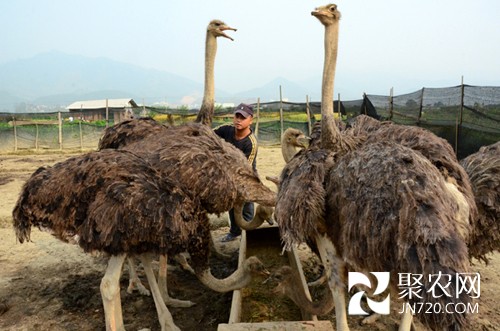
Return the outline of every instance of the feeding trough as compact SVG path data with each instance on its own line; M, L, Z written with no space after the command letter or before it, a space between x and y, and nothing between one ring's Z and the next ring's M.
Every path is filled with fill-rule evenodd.
M323 331L334 330L330 321L319 321L316 316L300 310L292 301L278 294L273 293L271 285L263 283L262 280L254 280L245 288L233 292L230 316L227 324L219 324L218 331L259 330L318 330ZM298 275L301 281L300 283L309 299L310 295L297 251L293 249L284 254L279 235L279 230L277 226L264 226L252 231L243 231L240 243L238 264L241 265L248 256L257 256L271 272L284 265L290 266Z

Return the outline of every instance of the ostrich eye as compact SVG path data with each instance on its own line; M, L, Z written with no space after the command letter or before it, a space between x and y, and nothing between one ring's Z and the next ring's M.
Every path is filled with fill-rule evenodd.
M331 6L330 9L331 12L334 12L336 10L336 6Z

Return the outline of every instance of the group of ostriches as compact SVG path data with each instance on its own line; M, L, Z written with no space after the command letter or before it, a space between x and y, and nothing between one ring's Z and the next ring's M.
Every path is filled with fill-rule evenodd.
M13 213L16 235L21 242L29 240L32 226L50 230L60 240L76 240L85 251L103 251L111 256L101 287L107 330L123 330L118 278L126 256L138 256L143 263L156 306L162 330L177 330L166 305L189 306L191 302L169 298L165 284L158 286L150 264L153 253L172 256L188 251L194 273L205 285L217 291L228 291L247 285L251 273L262 273L263 265L257 258L250 258L227 279L216 279L211 275L208 261L211 241L207 213L221 213L235 207L236 222L244 229L253 229L263 222L262 217L246 224L239 213L245 201L257 202L264 206L276 206L275 215L286 248L307 241L322 259L332 296L325 307L302 299L300 292L290 296L313 313L330 309L332 298L336 309L337 330L348 330L345 292L346 270L374 272L389 271L392 289L397 288L398 272L422 275L422 298L411 297L410 302L468 303L472 298L455 287L462 273L470 272L470 257L486 260L487 252L500 248L499 219L499 144L482 149L459 164L449 144L424 129L378 122L365 116L359 116L350 128L340 130L333 117L333 93L340 14L334 4L316 8L312 13L325 26L325 62L323 75L321 125L315 127L310 146L294 155L293 149L282 149L288 161L278 181L278 196L261 182L241 152L215 135L209 127L213 117L214 94L213 74L217 36L229 37L223 32L231 28L217 19L209 23L206 38L205 95L196 123L167 127L149 119L128 120L106 130L97 151L37 170L25 184ZM458 330L466 324L466 314L418 314L421 321L433 330ZM432 297L427 290L431 285L430 275L439 273L448 275L453 281L442 283ZM404 318L401 329L410 329L411 318ZM284 293L290 294L289 283L282 283ZM453 297L444 296L440 289L445 288ZM293 131L296 139L301 134Z
M467 304L472 301L471 295L459 287L465 283L464 273L470 272L470 258L486 259L485 253L500 249L500 243L498 231L500 190L499 186L500 156L498 152L499 144L483 149L463 162L465 169L459 164L451 147L446 141L421 128L382 123L363 115L358 116L350 128L339 128L333 117L333 93L340 15L335 4L316 8L312 13L325 26L325 59L322 90L321 125L315 127L310 147L299 152L285 167L279 179L279 189L275 213L282 239L286 247L306 242L318 253L323 263L335 306L337 330L348 330L345 295L347 270L367 272L390 272L390 288L397 293L399 274L422 276L421 283L416 285L420 296L404 297L410 303ZM445 314L416 312L422 323L433 330L461 330L468 322L466 313ZM317 311L318 305L283 287L290 286L281 284L282 291L311 312ZM411 326L411 314L404 314L399 330L409 330ZM438 274L447 275L438 281L437 291L431 290ZM282 276L288 274L282 270Z
M143 263L154 300L162 330L178 330L165 304L177 306L191 306L191 302L170 298L165 288L162 294L155 279L150 263L152 254L175 255L184 252L189 252L192 269L201 282L216 291L228 291L245 286L250 281L251 273L265 273L262 263L254 257L248 258L239 269L225 279L214 279L209 268L210 237L208 213L222 213L234 207L239 216L245 201L259 202L262 206L275 206L275 193L264 185L240 151L217 136L209 127L213 113L213 69L216 51L216 37L223 36L229 38L224 31L231 28L221 21L213 19L208 26L206 37L206 70L204 102L196 123L172 127L163 126L150 119L128 120L108 129L101 139L98 151L66 160L51 167L43 167L37 170L25 184L13 212L14 225L18 239L22 242L29 240L32 225L48 230L61 240L75 239L85 251L99 251L111 254L108 267L100 285L107 330L124 330L121 310L119 280L123 263L127 256L138 256ZM237 221L243 229L256 228L255 222L244 222L240 216Z

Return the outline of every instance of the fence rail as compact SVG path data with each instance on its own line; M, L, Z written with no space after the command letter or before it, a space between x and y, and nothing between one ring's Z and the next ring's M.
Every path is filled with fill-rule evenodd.
M415 125L423 127L446 139L454 148L458 157L462 158L478 150L480 146L490 144L500 140L500 87L488 87L461 85L455 87L441 88L423 88L412 93L397 96L365 95L363 99L347 101L338 100L334 102L334 110L345 122L360 114L366 114L378 119L389 120L399 124ZM120 114L104 121L86 122L83 116L75 120L73 113L56 112L54 113L0 113L0 153L18 152L24 150L36 151L49 150L82 150L95 149L106 125L114 125L114 120L123 118ZM308 133L314 121L320 120L321 106L320 102L309 102L306 97L306 102L283 102L255 103L256 115L252 126L260 144L266 145L279 143L282 132L289 127L294 127ZM197 110L144 107L133 109L135 116L149 116L160 122L176 125L194 120ZM232 109L218 108L215 112L213 127L232 121Z

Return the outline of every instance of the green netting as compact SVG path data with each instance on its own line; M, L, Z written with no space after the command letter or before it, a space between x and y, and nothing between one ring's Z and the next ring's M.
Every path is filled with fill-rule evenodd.
M486 87L463 85L446 88L424 88L418 91L408 94L393 97L383 96L367 96L376 109L378 114L399 124L405 124L422 126L434 132L439 136L448 140L455 149L459 158L464 157L478 150L480 146L487 145L500 140L500 87Z
M340 112L342 120L348 120L360 114L365 114L378 119L389 120L399 124L416 125L423 127L448 140L455 149L460 158L478 150L480 146L490 144L500 140L500 87L484 87L461 85L447 88L424 88L415 92L397 96L365 95L363 99L333 103L335 114ZM91 149L96 148L101 135L106 126L122 121L125 117L123 110L111 109L107 123L103 110L56 113L0 113L0 152L28 149ZM308 133L308 126L321 119L321 103L270 102L266 103L253 104L255 116L253 126L260 145L279 144L282 131L291 126ZM136 116L149 116L161 123L176 125L194 121L198 110L182 107L174 109L153 107L129 109ZM216 107L214 111L213 127L232 122L233 108Z

